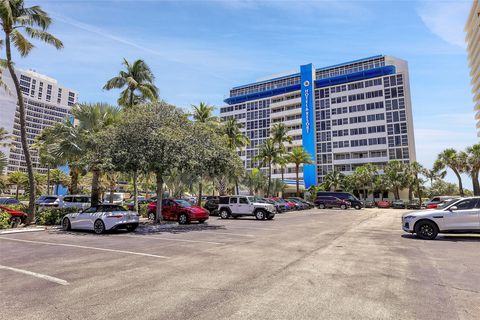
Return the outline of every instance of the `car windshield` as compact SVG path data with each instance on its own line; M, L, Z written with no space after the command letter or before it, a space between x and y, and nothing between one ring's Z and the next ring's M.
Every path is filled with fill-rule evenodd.
M438 208L441 209L446 208L451 205L458 201L460 199L450 199L452 200L447 200L447 201L438 205Z
M52 203L56 201L58 199L55 197L46 197L43 199L41 199L41 202L44 203Z
M349 195L348 198L348 200L351 200L358 201L358 197L357 199L354 195Z
M191 207L192 205L191 203L185 200L181 199L177 200L175 200L176 203L182 207Z

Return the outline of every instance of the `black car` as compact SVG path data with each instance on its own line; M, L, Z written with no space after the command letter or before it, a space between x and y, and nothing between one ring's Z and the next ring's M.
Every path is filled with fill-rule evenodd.
M402 200L394 200L392 203L392 208L397 209L405 209L406 207L406 205L404 201Z
M203 206L206 210L208 210L210 215L218 215L219 199L217 198L213 198L213 197L209 199L207 199L207 200Z
M298 201L306 205L308 209L313 208L315 207L314 203L307 201L299 197L291 197L286 200L290 199Z
M420 201L415 199L410 201L406 204L406 209L408 209L419 210L423 208L420 205Z
M374 200L372 199L368 199L364 201L364 207L367 208L375 208L376 206L376 204Z
M359 210L364 207L364 206L363 202L350 193L346 192L317 192L317 197L323 197L327 196L330 197L334 197L350 202L352 208Z
M15 205L20 204L22 203L18 200L14 198L0 198L0 205Z

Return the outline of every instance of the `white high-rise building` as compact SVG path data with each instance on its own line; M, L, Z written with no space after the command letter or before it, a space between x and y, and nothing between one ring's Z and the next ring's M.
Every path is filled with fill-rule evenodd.
M465 28L466 35L467 49L469 59L469 63L473 97L474 103L474 110L476 113L475 118L477 121L478 137L480 137L480 5L478 0L474 0L472 6Z
M59 85L56 80L33 71L17 69L16 73L20 83L26 109L27 137L29 145L33 144L36 138L41 132L43 128L52 126L57 123L63 121L69 117L71 107L77 102L78 94L76 91ZM6 156L8 160L8 165L5 172L21 171L26 172L26 164L22 149L20 135L19 113L17 103L17 97L12 79L8 70L3 70L2 75L2 79L9 89L8 93L4 88L0 89L0 127L4 128L11 136L11 146L4 147L0 147L0 149ZM31 149L32 162L35 170L41 173L46 173L46 168L40 165L37 151Z
M289 151L296 146L302 146L312 157L314 164L303 166L300 170L301 184L306 188L321 183L326 175L333 170L348 174L352 173L357 167L367 163L374 163L381 171L389 160L398 160L408 163L416 160L408 66L406 61L388 56L381 55L321 68L314 68L312 64L300 66L300 72L236 87L231 89L229 98L225 99L227 105L221 108L220 112L222 119L235 118L244 125L244 132L252 142L240 154L247 170L257 165L253 160L258 153L259 147L270 135L270 128L277 123L283 123L289 128L293 143L285 145ZM291 164L285 169L284 182L293 185L295 181L295 166ZM273 178L281 179L280 168L275 168Z

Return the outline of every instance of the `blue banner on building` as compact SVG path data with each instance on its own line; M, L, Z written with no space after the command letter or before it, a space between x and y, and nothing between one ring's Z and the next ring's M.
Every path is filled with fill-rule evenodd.
M301 92L302 114L302 133L303 147L310 155L312 160L315 162L316 149L315 142L315 132L314 109L314 69L312 64L301 65ZM310 165L304 165L304 170L303 172L305 188L309 188L311 186L317 184L317 178L316 167L315 163Z

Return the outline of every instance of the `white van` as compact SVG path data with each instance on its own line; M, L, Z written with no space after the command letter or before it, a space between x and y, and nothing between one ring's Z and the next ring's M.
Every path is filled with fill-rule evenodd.
M91 206L91 198L90 196L82 195L66 195L64 196L63 196L60 203L60 207L63 208L76 208L85 209Z
M113 200L114 201L110 202L110 198L111 194L109 193L108 192L105 196L103 203L106 204L112 203L118 205L122 205L124 201L124 193L113 193Z

